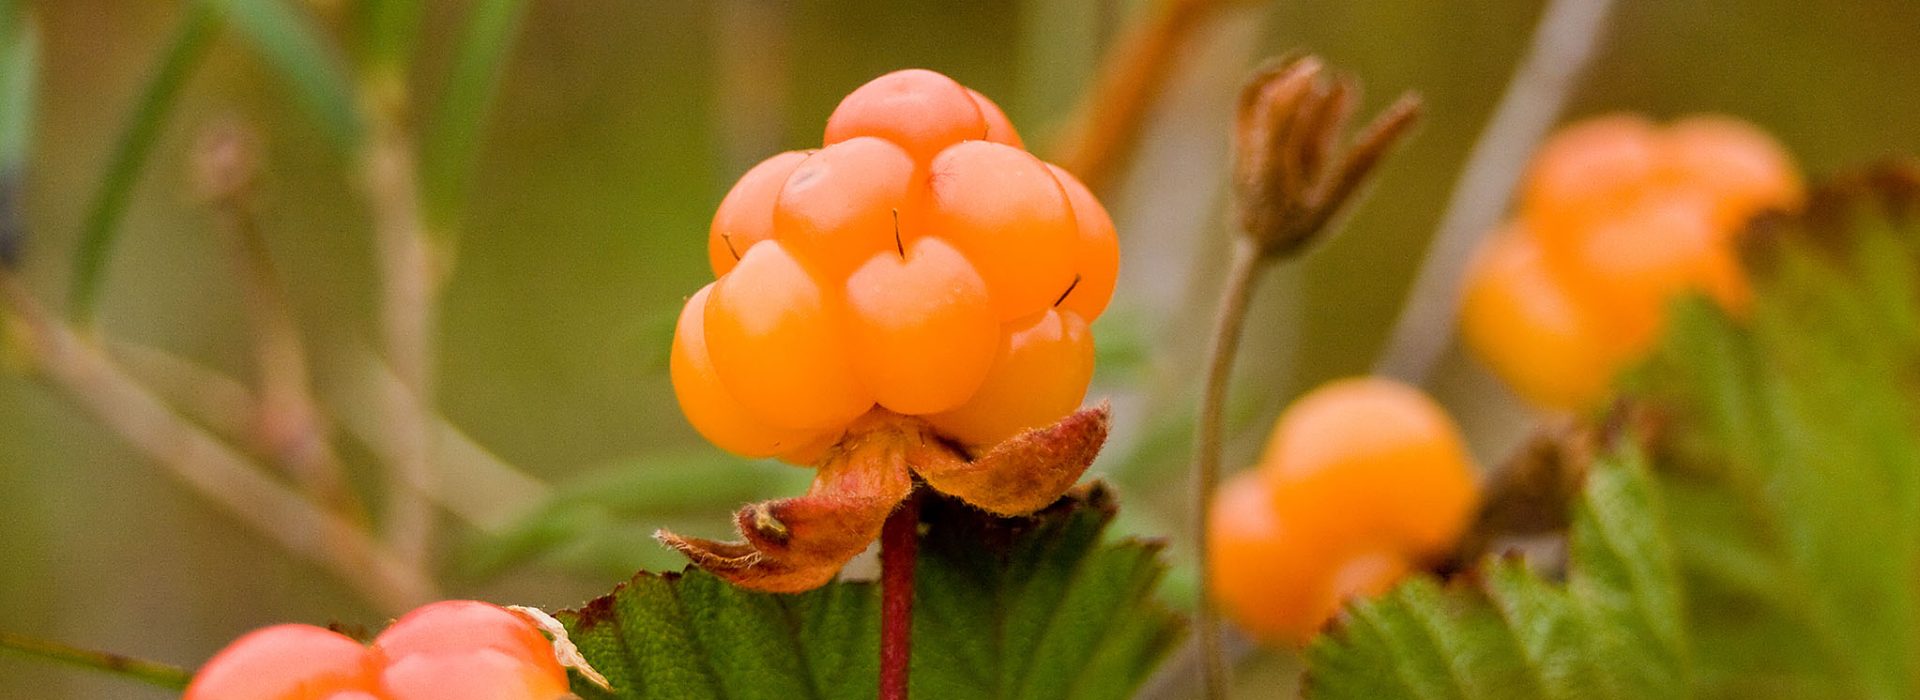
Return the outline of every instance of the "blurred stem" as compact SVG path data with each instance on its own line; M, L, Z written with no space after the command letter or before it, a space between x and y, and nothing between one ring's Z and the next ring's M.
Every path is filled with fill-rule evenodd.
M1156 97L1164 91L1175 58L1195 37L1204 20L1226 5L1220 0L1153 0L1145 17L1129 27L1103 59L1098 78L1058 142L1052 148L1053 161L1074 174L1097 193L1109 185L1126 158L1129 143L1136 138Z
M1536 147L1558 119L1574 87L1595 54L1614 0L1552 0L1542 13L1528 51L1466 161L1404 307L1374 368L1374 373L1416 384L1423 383L1454 338L1461 290L1467 268L1482 238L1497 226Z
M880 549L882 604L881 642L878 698L882 700L906 700L908 696L911 649L911 636L920 508L920 497L916 494L908 496L883 524Z
M184 690L192 679L192 673L184 668L107 652L85 649L8 632L0 631L0 650L8 650L27 656L117 675L149 685L172 690Z
M439 477L433 458L432 360L435 344L437 289L440 276L431 241L423 222L414 142L403 127L408 93L403 83L375 79L363 86L363 102L371 117L371 132L363 158L365 184L372 212L382 282L381 329L384 351L400 383L389 392L384 417L394 427L389 464L389 496L386 521L390 541L399 557L416 567L430 571L437 519L429 496L439 491Z
M264 470L200 427L178 415L110 359L101 349L55 319L10 272L0 272L0 302L14 315L10 336L53 385L65 392L107 427L170 471L172 475L296 555L327 568L382 609L398 613L437 597L433 582L418 568L398 557L354 523L322 507L270 477Z
M212 210L231 240L238 277L245 292L245 307L254 336L254 346L260 390L250 415L257 423L258 437L273 460L282 465L308 493L333 510L364 524L365 512L345 480L345 470L330 441L313 396L308 357L282 281L250 204L253 157L248 135L236 126L211 131L201 154L201 177L212 198Z
M548 485L496 456L443 418L435 425L435 461L444 472L443 483L459 485L441 489L433 494L435 502L478 530L497 534L545 503L552 490ZM248 388L230 376L156 348L128 343L113 343L111 351L130 373L187 413L189 417L223 436L245 435L251 409L257 402ZM325 398L333 410L321 410L322 431L332 433L336 416L342 428L384 459L391 458L392 426L382 419L380 408L399 382L377 357L366 353L354 357L365 366L322 384L330 390Z
M1211 596L1211 572L1206 562L1209 548L1208 518L1210 501L1217 488L1222 457L1225 406L1231 371L1239 346L1250 300L1266 261L1257 242L1237 235L1210 338L1207 371L1197 424L1192 480L1192 531L1198 583L1195 598L1195 631L1201 655L1203 684L1206 699L1225 697L1226 671L1221 645L1219 614Z

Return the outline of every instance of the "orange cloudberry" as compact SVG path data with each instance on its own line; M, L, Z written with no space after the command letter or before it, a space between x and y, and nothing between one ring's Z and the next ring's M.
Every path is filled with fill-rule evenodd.
M335 631L308 625L277 625L247 634L220 651L199 671L185 693L184 700L550 700L569 696L568 674L558 661L550 642L530 620L497 606L473 601L446 601L422 606L398 620L367 647Z
M1479 498L1476 471L1454 423L1437 404L1416 389L1385 379L1361 378L1331 382L1300 398L1282 415L1258 467L1230 478L1215 495L1208 526L1212 592L1237 624L1264 641L1306 643L1351 597L1380 594L1406 575L1449 553L1470 520Z
M1071 484L1092 457L1090 449L1048 447L1048 440L1095 446L1105 437L1105 409L1074 419L1093 375L1093 337L1088 327L1109 305L1120 255L1112 221L1097 198L1077 179L1027 152L1007 116L985 96L931 70L905 70L881 76L850 93L829 117L821 150L781 154L749 170L721 202L708 238L716 281L688 299L676 328L672 359L674 388L689 422L716 446L748 457L772 456L821 469L809 497L753 507L739 519L746 545L662 537L704 566L736 582L769 590L794 590L817 585L873 538L869 534L914 481L904 476L909 467L929 485L999 513L1043 506ZM775 526L782 535L757 540L754 528Z
M1655 343L1674 298L1689 293L1705 294L1736 314L1745 308L1751 294L1737 260L1736 236L1753 216L1765 210L1797 208L1804 197L1802 181L1785 151L1764 133L1739 121L1721 117L1690 117L1663 128L1638 116L1618 115L1591 119L1565 128L1541 147L1523 185L1517 217L1504 234L1490 237L1467 281L1463 320L1467 341L1490 367L1525 397L1550 408L1590 408L1603 397L1614 376Z

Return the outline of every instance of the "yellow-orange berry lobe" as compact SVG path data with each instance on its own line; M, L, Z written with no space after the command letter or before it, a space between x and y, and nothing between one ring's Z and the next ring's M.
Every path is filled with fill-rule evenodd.
M954 409L972 396L986 378L999 345L999 328L985 283L966 258L941 239L924 238L904 248L903 255L877 255L848 278L846 296L855 363L861 380L873 390L878 404L897 413L917 415Z
M1518 214L1505 233L1489 239L1469 280L1463 319L1467 340L1487 364L1521 394L1548 408L1578 410L1600 404L1617 372L1645 353L1664 329L1667 310L1678 296L1703 293L1734 313L1743 312L1752 294L1737 259L1735 237L1757 213L1800 207L1805 194L1801 179L1786 151L1759 129L1725 117L1690 117L1663 128L1635 115L1594 118L1564 129L1541 148L1523 186ZM1569 371L1601 373L1568 377Z
M1259 466L1230 478L1215 495L1208 527L1211 592L1236 623L1263 640L1300 645L1311 639L1349 598L1381 594L1406 575L1442 557L1455 546L1478 504L1478 476L1453 421L1420 391L1389 380L1365 378L1332 382L1301 398L1282 415Z
M1093 371L1094 345L1085 321L1072 311L1050 310L1005 324L993 364L983 383L967 403L951 411L925 416L937 430L961 443L974 446L992 446L1025 430L1043 427L1072 411L1084 398Z
M738 454L812 465L831 454L854 420L875 410L924 418L953 441L983 449L1027 429L1048 426L1079 407L1092 376L1093 340L1086 326L1105 311L1114 289L1120 255L1114 223L1096 196L1070 174L1029 154L1005 113L988 97L929 70L904 70L878 77L846 97L828 120L824 148L779 154L748 171L721 202L707 241L716 282L689 299L677 325L671 361L675 392L690 423L711 443Z
M186 691L185 700L552 700L569 695L567 673L557 660L551 644L531 621L495 605L471 601L447 601L424 606L401 618L368 647L331 630L305 625L279 625L244 636L220 652L202 668Z
M940 73L921 69L908 69L885 74L859 87L842 100L827 121L824 142L829 145L864 136L879 137L897 144L918 161L927 162L947 146L963 140L988 138L990 134L990 125L972 91Z
M923 232L949 240L972 260L989 287L1000 319L1011 320L1049 308L1067 294L1073 282L1079 230L1065 192L1044 162L1017 148L985 141L967 141L945 150L934 160Z
M732 269L742 255L756 243L774 238L774 211L776 199L791 174L808 156L806 152L790 151L773 156L752 168L740 178L718 205L709 230L708 252L711 269L716 276L724 275Z
M870 409L872 397L853 370L837 291L823 283L776 240L763 243L750 250L733 271L716 282L707 301L704 317L706 346L722 384L756 421L793 430L824 430L843 425Z

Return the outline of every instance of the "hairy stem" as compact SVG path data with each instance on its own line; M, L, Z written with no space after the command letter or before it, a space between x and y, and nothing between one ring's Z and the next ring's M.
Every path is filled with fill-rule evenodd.
M909 666L911 655L911 634L920 506L918 495L910 495L888 518L883 526L880 545L882 613L879 683L879 699L884 700L905 700L908 696Z
M192 672L181 667L100 651L80 648L56 642L0 631L0 650L7 650L27 656L117 675L150 685L173 690L184 690L192 678Z
M1211 597L1211 574L1207 560L1209 545L1208 525L1212 495L1218 486L1223 438L1225 401L1233 362L1237 352L1251 297L1265 262L1255 242L1237 237L1210 340L1206 375L1196 429L1192 479L1192 534L1198 581L1196 597L1195 630L1202 661L1202 679L1206 698L1215 699L1225 697L1226 667L1222 653L1218 612Z

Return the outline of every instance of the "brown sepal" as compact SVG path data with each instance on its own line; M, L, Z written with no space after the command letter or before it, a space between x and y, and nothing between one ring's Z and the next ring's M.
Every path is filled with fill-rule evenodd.
M1045 428L1029 430L1004 441L973 461L966 461L938 440L922 440L908 449L907 463L932 488L995 514L1009 516L1027 515L1052 503L1074 485L1095 459L1107 437L1110 423L1110 407L1104 402L1094 408L1078 411Z
M736 514L735 525L744 542L725 542L685 537L661 529L655 538L717 576L743 588L769 592L797 592L813 589L831 580L845 564L877 538L888 515L910 494L913 484L904 462L908 435L894 425L881 425L851 434L846 443L826 460L807 495L747 505Z

